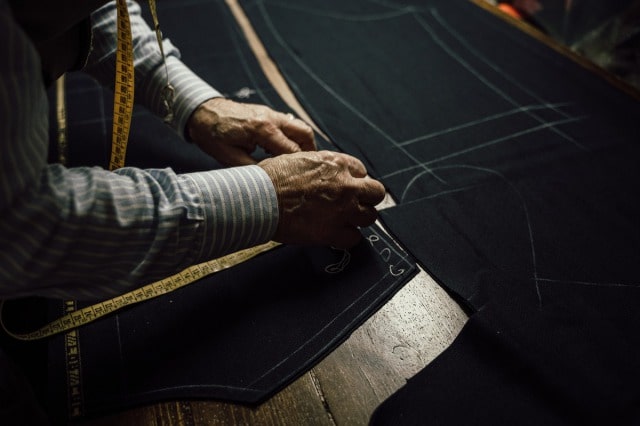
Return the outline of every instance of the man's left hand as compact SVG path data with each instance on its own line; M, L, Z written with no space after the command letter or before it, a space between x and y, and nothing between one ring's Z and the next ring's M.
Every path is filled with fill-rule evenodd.
M203 103L194 111L187 125L188 136L205 152L226 166L240 166L258 163L251 155L259 145L268 153L274 156L282 154L316 150L313 130L309 125L292 115L278 112L264 105L240 103L224 98L214 98Z

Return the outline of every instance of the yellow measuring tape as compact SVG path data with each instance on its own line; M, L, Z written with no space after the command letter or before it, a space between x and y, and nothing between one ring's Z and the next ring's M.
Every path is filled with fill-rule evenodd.
M272 241L267 243L236 252L219 258L189 267L179 273L108 300L77 310L75 301L66 301L65 308L67 314L34 331L25 333L14 333L7 329L2 318L2 308L5 301L0 301L0 324L8 335L20 340L37 340L80 327L121 309L171 292L212 274L232 267L281 245ZM134 73L132 37L126 0L117 0L118 43L117 50L113 121L112 149L109 169L114 170L124 166L134 98ZM59 132L58 136L59 148L66 148L66 113L63 90L64 80L58 80L58 98L57 117ZM167 85L163 94L169 118L172 114L171 107L172 88L169 83L167 73ZM164 56L154 0L149 2L162 55ZM63 161L64 153L60 153Z
M128 11L126 0L117 0L117 43L114 97L112 148L109 169L114 170L124 166L134 100L134 69L132 36Z
M169 293L212 274L232 267L280 245L276 242L270 242L240 251L206 262L189 267L178 273L159 281L152 283L116 297L72 312L54 321L35 331L21 334L8 331L0 315L0 322L7 333L16 339L25 340L36 340L57 334L89 323L99 318L131 305Z

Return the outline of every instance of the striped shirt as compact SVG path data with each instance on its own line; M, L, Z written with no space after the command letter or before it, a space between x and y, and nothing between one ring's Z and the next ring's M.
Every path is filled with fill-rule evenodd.
M266 174L258 165L178 175L168 168L151 169L123 168L113 172L96 167L66 168L59 164L47 164L49 114L46 88L43 83L40 58L32 42L16 21L6 0L0 0L0 252L0 299L33 295L90 299L110 297L165 277L192 264L270 240L277 226L278 210L274 186ZM159 94L166 82L164 68L155 36L141 16L139 5L130 1L129 6L134 44L136 79L136 100L161 116L165 112ZM220 94L191 72L179 59L179 51L168 41L164 42L171 82L176 89L174 126L182 134L188 117L201 102ZM85 70L105 85L113 87L116 40L116 14L114 4L107 4L92 14L93 45Z

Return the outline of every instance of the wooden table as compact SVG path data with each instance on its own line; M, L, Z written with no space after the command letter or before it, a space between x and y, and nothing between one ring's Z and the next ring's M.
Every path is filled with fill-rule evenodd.
M79 423L88 426L111 425L252 425L366 425L377 406L404 384L406 380L423 368L451 344L467 320L467 316L456 302L423 270L404 287L384 306L359 328L342 344L311 370L260 406L250 407L214 401L193 400L168 402L137 408L109 416ZM283 98L299 116L313 125L312 121L300 105L266 52L236 0L226 0L246 35L267 76ZM509 21L534 37L539 39L598 73L615 85L629 91L628 86L544 36L531 27L504 16ZM470 0L493 13L498 13L493 6L482 0ZM393 200L387 200L381 207L392 204Z

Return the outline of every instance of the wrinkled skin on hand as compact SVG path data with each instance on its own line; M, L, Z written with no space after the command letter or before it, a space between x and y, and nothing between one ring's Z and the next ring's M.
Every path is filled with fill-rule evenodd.
M205 152L226 166L242 166L258 162L250 155L260 146L268 153L273 155L316 150L313 131L309 125L293 116L275 111L263 105L236 102L225 98L214 98L203 103L194 111L187 125L188 136Z
M382 201L385 195L384 186L379 182L368 177L365 167L360 160L346 154L327 151L314 151L282 155L261 161L258 165L264 169L274 184L277 194L280 214L278 228L273 239L283 243L317 245L328 245L338 248L348 248L357 244L361 237L358 227L370 226L377 218L376 205Z
M371 225L378 218L375 206L383 200L386 191L381 183L368 177L364 165L357 159L349 155L327 151L317 151L312 128L302 121L262 105L239 103L223 98L215 98L201 104L192 115L187 125L188 135L202 150L226 166L239 166L257 163L251 155L258 145L274 157L261 161L258 165L264 169L274 184L278 199L280 218L274 240L284 243L311 245L328 245L339 248L350 248L362 238L358 228Z

